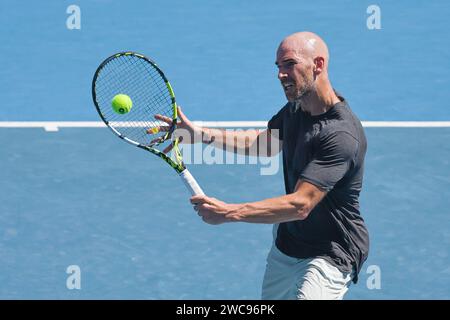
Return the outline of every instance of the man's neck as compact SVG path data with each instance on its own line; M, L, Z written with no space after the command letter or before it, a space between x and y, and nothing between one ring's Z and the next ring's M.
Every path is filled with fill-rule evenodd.
M300 102L302 110L309 113L313 116L317 116L326 112L333 107L336 103L341 102L334 91L331 86L326 86L321 90L319 85L316 91L312 91L308 94L300 99Z

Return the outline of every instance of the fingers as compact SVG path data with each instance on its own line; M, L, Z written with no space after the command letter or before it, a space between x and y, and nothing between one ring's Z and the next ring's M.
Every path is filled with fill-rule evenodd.
M197 211L198 216L203 220L203 222L213 225L217 225L223 223L223 221L222 221L215 216L215 215L208 212L203 206L205 206L205 204L199 207Z
M155 117L154 118L158 120L162 121L170 125L172 125L173 121L173 119L169 117L158 114L157 114L153 116ZM180 122L176 122L177 126L181 123Z
M190 200L191 204L199 206L198 205L208 202L209 202L209 197L208 197L204 195L196 195L190 198Z
M215 205L209 200L214 200L214 198L210 198L203 195L194 196L190 199L192 204L194 204L194 209L197 213L197 214L204 222L209 224L214 225L220 224L224 222L221 218L215 211Z
M177 108L177 112L179 117L182 122L189 122L188 118L185 116L181 109L181 106L178 106Z
M165 132L169 131L170 127L168 126L155 126L148 129L146 129L146 133L149 134L156 134L160 132Z
M170 126L155 126L148 129L146 131L147 134L156 134L160 132L167 132L170 128L171 123L172 125L172 119L169 118L169 117L158 114L154 116L155 118L156 119L164 122L168 124Z
M159 138L156 138L150 141L150 143L151 145L160 141L161 137L157 137Z
M198 211L198 215L202 215L201 212L202 211L204 212L206 210L213 210L214 208L214 206L208 203L196 203L193 207L195 211Z
M157 114L153 117L155 117L155 119L160 120L170 125L172 124L172 119L166 116L160 115L161 114Z
M157 120L159 120L169 125L167 126L164 125L160 126L155 126L146 130L146 133L149 134L156 134L160 132L168 132L174 120L166 116L164 116L160 114L157 114L153 117ZM176 124L179 125L179 123Z
M173 148L173 144L171 144L165 148L162 152L165 154L166 154L172 150Z
M203 203L199 205L198 204L199 210L213 210L214 208L214 206L213 206L208 203Z
M174 145L173 141L170 145L165 148L162 152L166 154L172 150L174 146ZM178 139L178 142L181 143L183 139L183 138L181 135Z

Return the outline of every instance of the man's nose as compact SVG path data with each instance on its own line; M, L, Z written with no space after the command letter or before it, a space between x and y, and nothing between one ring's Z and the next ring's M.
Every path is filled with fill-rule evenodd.
M278 79L281 80L287 78L287 74L283 72L280 70L278 72Z

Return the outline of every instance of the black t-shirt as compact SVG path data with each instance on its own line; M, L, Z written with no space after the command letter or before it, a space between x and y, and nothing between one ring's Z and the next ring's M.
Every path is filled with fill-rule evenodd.
M324 198L316 206L305 220L279 223L276 244L279 250L292 257L301 258L321 257L328 261L344 273L355 271L354 283L356 283L361 266L368 256L369 242L368 232L359 211L359 196L362 186L365 153L367 148L366 138L360 121L350 109L344 98L339 97L340 101L325 113L314 117L300 108L295 111L292 104L288 103L269 121L268 128L275 134L274 129L278 129L279 137L282 141L283 165L286 194L293 193L299 179L310 183L327 192Z

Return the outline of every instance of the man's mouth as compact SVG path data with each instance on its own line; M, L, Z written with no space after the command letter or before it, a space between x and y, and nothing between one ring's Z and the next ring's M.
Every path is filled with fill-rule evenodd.
M292 89L293 87L294 89L294 84L292 83L282 83L283 89L286 91L288 91Z

